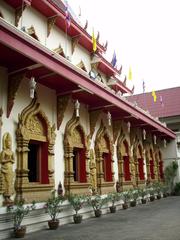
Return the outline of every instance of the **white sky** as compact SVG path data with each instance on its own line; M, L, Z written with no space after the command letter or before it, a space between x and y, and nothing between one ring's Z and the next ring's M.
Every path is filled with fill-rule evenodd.
M69 5L73 8L74 12L78 15L80 5L81 11L81 20L83 27L87 18L89 21L88 30L91 34L94 26L95 36L99 30L100 32L100 43L104 43L107 39L108 41L107 59L111 61L114 50L116 51L117 59L117 66L123 65L123 74L128 75L129 65L132 69L132 82L128 80L129 86L133 83L135 86L135 93L142 93L142 82L144 78L146 87L146 91L149 91L180 86L180 79L179 75L180 71L180 0L113 0L109 1L103 0L91 0L87 1L83 0L68 0Z

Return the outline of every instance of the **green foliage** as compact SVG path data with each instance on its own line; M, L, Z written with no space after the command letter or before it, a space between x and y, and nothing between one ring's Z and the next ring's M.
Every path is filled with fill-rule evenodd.
M116 204L114 203L120 200L120 194L116 192L111 192L113 193L108 193L107 197L107 201L111 202L112 203L112 207L113 206Z
M147 197L148 192L147 188L139 188L138 190L140 198L141 196L143 200L144 198L145 200L146 195Z
M74 209L74 212L75 210L77 216L78 212L83 206L85 200L85 196L81 195L73 194L71 194L68 199L70 203Z
M20 229L21 228L21 224L23 220L23 219L29 212L31 210L35 209L35 202L34 202L30 205L26 205L26 206L24 205L25 201L23 200L18 200L20 201L15 201L15 204L12 206L8 206L7 208L7 212L12 213L14 226L15 231L16 229Z
M56 196L56 191L55 189L52 193L51 198L48 199L44 207L47 213L48 213L52 220L56 220L58 215L62 210L61 204L62 204L64 200L65 200L63 196Z
M167 185L168 185L171 192L173 191L174 183L174 178L175 178L177 173L178 165L176 161L174 161L168 165L165 169L164 173L165 177L165 181Z
M129 190L130 191L126 191L122 192L122 198L125 204L126 203L129 201L130 201L131 197L131 191Z
M92 206L94 210L100 210L105 203L106 203L106 199L101 198L101 196L97 194L98 195L92 196L88 196L87 199L87 203L91 206Z

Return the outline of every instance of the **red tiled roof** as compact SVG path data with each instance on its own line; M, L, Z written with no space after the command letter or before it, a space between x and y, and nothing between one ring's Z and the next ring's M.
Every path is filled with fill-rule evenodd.
M180 115L180 87L176 87L174 88L165 89L157 91L156 90L157 101L155 102L153 101L152 92L139 94L131 96L130 95L127 99L132 102L137 102L138 106L144 109L144 110L148 110L151 114L152 115L156 117L167 117L176 116ZM162 98L162 103L161 101Z

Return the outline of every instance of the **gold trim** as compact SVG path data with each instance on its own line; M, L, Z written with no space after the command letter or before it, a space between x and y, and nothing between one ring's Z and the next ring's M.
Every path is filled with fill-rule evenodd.
M50 195L49 189L53 189L54 185L54 149L53 151L56 136L55 131L55 124L51 127L48 119L44 112L40 109L40 105L37 101L36 96L27 107L19 114L18 119L18 126L16 131L17 143L17 164L15 185L16 193L16 198L19 199L26 198L27 201L38 200L36 201L45 200ZM28 144L31 139L46 141L48 144L48 174L49 184L40 184L40 191L44 193L42 195L36 191L36 195L33 191L33 184L29 182L28 175ZM33 192L28 196L27 192ZM48 190L46 189L49 185ZM31 197L35 197L32 199Z

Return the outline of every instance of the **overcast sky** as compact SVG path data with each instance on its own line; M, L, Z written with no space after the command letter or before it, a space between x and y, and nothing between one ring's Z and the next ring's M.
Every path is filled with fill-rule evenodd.
M68 0L69 4L77 15L79 14L79 6L81 9L81 16L80 18L83 25L84 25L87 18L89 23L88 28L88 32L92 32L93 26L96 35L99 30L100 32L100 42L104 44L107 39L109 43L106 57L111 61L114 50L116 51L117 59L117 66L123 65L123 74L128 75L129 65L132 69L132 82L129 80L129 86L135 85L135 93L139 93L142 92L142 83L144 78L146 87L146 91L149 91L180 86L180 12L180 0L113 0L109 1L101 0Z

